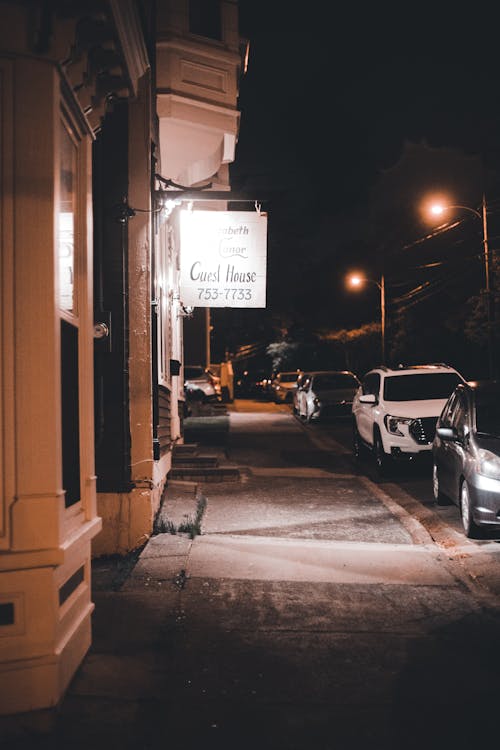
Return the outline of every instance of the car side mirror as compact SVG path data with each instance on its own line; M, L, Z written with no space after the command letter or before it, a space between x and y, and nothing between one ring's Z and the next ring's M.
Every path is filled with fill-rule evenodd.
M376 394L364 394L359 397L359 401L360 403L371 404L375 404L377 403L377 399L375 395Z
M441 439L451 441L458 439L458 434L455 428L449 427L438 427L436 431L437 434Z

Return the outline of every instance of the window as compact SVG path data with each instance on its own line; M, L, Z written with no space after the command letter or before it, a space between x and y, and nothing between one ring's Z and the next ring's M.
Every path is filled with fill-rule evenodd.
M169 223L165 223L160 227L159 236L156 274L157 324L158 382L167 386L170 373L169 366L170 349L173 335L172 331L171 302L173 295L173 276L174 254L173 235Z
M476 397L476 428L477 432L488 435L500 436L500 394L496 393L492 394L478 394Z
M459 438L463 439L469 431L468 426L468 414L467 401L465 396L462 392L458 397L456 407L452 415L451 420L452 427L456 429Z
M380 375L377 373L373 373L366 376L363 381L362 391L364 395L371 394L375 395L378 398L380 386Z
M184 366L184 373L185 379L197 379L206 377L205 369L202 367Z
M81 501L80 466L80 316L78 287L82 282L82 255L85 251L82 245L82 190L84 182L81 178L83 161L81 141L73 118L63 105L59 126L59 182L58 201L56 205L57 219L57 252L58 256L57 281L57 302L60 313L61 420L63 487L65 491L65 507L74 506Z
M80 501L80 431L79 408L79 383L78 328L61 318L61 402L63 485L65 492L65 505L68 507Z
M75 235L76 201L77 149L67 126L66 122L62 121L60 127L60 163L59 168L60 184L58 214L58 301L60 309L68 313L78 315L75 279Z
M350 389L357 388L358 384L354 377L347 374L322 374L324 375L319 375L314 378L314 385L313 387L325 389Z
M440 425L444 427L451 427L451 416L457 402L458 397L455 392L450 398L444 408L440 418Z
M189 5L189 29L191 33L219 41L222 41L221 15L220 8L220 0L190 0Z
M453 373L435 373L431 374L414 374L389 377L385 378L384 387L384 397L386 401L409 401L443 399L447 399L456 386L460 381L459 375Z

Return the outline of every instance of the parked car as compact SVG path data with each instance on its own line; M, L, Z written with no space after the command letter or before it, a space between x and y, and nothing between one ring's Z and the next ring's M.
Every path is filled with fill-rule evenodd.
M303 386L308 377L308 373L302 371L297 378L296 386L293 390L292 405L293 413L298 416L299 412L299 396L301 387Z
M184 387L186 399L190 400L211 401L219 401L221 398L221 393L220 380L214 377L207 369L202 366L186 366L184 368Z
M216 392L222 396L221 368L221 364L213 364L211 363L206 369L207 374L211 377Z
M272 385L275 403L293 403L293 394L294 390L297 386L297 380L302 371L300 370L293 371L288 371L278 372L274 377L272 381Z
M265 371L260 371L256 374L256 378L254 384L254 397L257 399L267 401L271 400L273 396L272 379L269 373Z
M225 403L232 403L234 400L234 374L232 362L228 360L217 364L211 363L207 369L214 377L220 386L221 396L221 400Z
M394 459L411 460L423 454L430 454L435 434L436 423L446 401L458 383L466 381L457 370L445 364L426 364L393 369L383 366L371 370L362 378L362 382L353 400L353 451L358 458L365 447L374 454L379 472L382 476L388 472Z
M331 417L351 414L353 398L361 382L352 371L333 371L323 370L308 373L304 380L299 386L296 393L297 409L298 416L307 422L314 421Z
M273 398L273 391L271 385L271 378L267 371L259 369L257 370L245 370L239 373L235 377L235 395L239 398L244 398L266 400Z
M467 537L475 538L479 535L480 527L500 528L500 381L474 381L458 385L446 403L439 418L432 448L433 462L433 492L436 503L441 504L449 499L459 507L464 531Z

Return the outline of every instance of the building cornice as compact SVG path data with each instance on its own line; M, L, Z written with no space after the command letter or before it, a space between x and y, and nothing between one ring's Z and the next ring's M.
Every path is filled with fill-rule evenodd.
M224 61L225 63L237 66L241 64L241 53L237 50L230 50L221 43L203 43L189 37L184 37L172 35L157 36L156 45L157 49L170 49L180 51L184 53L194 53L207 58L211 58L219 62Z
M139 80L146 72L150 68L150 64L136 7L131 0L109 0L109 4L113 18L116 32L127 68L133 95L137 95Z

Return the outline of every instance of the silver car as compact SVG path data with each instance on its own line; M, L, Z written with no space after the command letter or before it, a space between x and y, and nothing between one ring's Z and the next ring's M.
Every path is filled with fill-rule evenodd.
M350 370L338 371L323 370L308 373L297 394L297 412L299 417L307 422L345 415L350 415L354 396L360 385L358 378Z
M274 395L274 399L275 403L293 403L293 395L297 385L297 381L301 373L301 370L297 370L293 371L283 371L276 374L272 381L272 387Z
M201 366L184 366L184 389L187 400L197 400L206 402L213 401L219 401L221 397L220 379L214 378L212 374L205 368Z
M479 535L480 527L500 528L500 381L471 381L457 385L444 407L437 423L436 434L432 445L433 465L433 492L436 503L440 504L449 499L459 507L466 537L474 538Z

